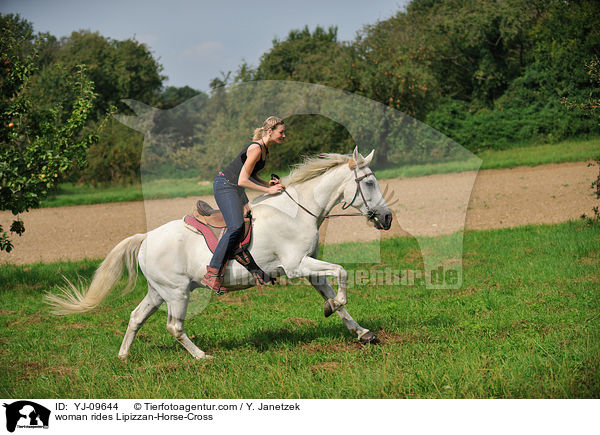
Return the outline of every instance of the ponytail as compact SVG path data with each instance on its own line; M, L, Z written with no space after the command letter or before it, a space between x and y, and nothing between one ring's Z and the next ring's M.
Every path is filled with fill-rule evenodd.
M274 116L270 116L264 121L263 126L255 129L253 135L253 141L257 141L263 138L269 129L274 129L276 126L284 124L283 120L279 118Z
M263 130L261 127L254 129L254 132L252 140L255 141L262 139L263 135Z

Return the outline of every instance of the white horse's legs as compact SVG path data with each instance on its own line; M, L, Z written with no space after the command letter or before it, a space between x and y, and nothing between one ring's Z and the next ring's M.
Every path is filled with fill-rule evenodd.
M336 312L350 332L357 334L358 338L362 340L364 338L372 334L369 330L362 327L357 323L347 311L345 307L340 307ZM328 282L326 278L322 277L318 278L310 278L311 283L326 301L335 297L335 292Z
M300 264L299 271L299 276L319 279L324 279L328 276L337 278L338 282L338 291L334 298L330 298L326 301L330 306L331 311L328 315L335 311L337 311L347 303L347 272L342 266L335 264L326 262L307 256L303 258Z
M187 335L184 329L184 323L189 297L189 291L186 291L185 295L167 302L168 310L168 315L166 328L174 337L194 358L198 359L213 358L207 355L192 342Z
M131 314L129 323L118 356L119 358L124 360L126 359L131 345L138 331L146 320L157 310L162 303L164 301L153 288L150 284L148 287L148 292L146 296Z

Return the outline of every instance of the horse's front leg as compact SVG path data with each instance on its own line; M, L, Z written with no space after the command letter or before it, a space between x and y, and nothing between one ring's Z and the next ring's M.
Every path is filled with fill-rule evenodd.
M347 271L341 266L336 264L325 262L311 257L305 256L301 262L299 268L299 276L309 278L311 281L316 280L327 281L327 277L332 277L337 279L338 283L338 290L337 295L327 298L324 307L325 316L328 317L332 314L337 311L347 303Z
M350 332L357 334L359 340L363 343L373 343L377 342L376 334L360 326L347 311L345 307L340 307L336 312ZM310 278L310 282L326 301L335 297L335 292L326 278L317 277L319 278Z

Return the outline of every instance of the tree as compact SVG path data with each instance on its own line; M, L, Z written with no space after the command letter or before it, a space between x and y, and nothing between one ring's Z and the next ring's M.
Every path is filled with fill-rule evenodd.
M296 71L299 65L303 65L307 63L307 56L324 51L337 44L337 27L330 27L327 31L318 25L312 33L306 25L302 30L294 30L290 31L286 39L282 41L274 39L272 48L262 56L256 72L255 79L262 80L288 80L309 81L309 80L300 80L296 75ZM317 82L323 79L323 77L313 77L311 82Z
M46 67L41 67L32 86L36 92L54 96L52 101L60 97L60 85L55 78L57 64L68 70L72 69L77 65L83 64L87 66L87 75L93 82L95 91L98 96L95 102L94 112L89 115L92 120L101 119L111 106L115 106L120 110L127 109L120 101L126 98L141 101L147 104L158 104L163 81L166 77L161 75L162 67L155 59L146 45L131 39L120 41L104 37L97 32L77 31L57 42L50 37L46 38L40 45L40 57L44 57Z
M121 99L132 99L161 107L177 104L178 100L196 92L190 88L168 88L161 94L162 82L166 77L161 74L162 68L146 45L132 39L119 41L104 37L97 32L79 31L59 40L48 34L38 35L34 44L39 54L37 72L31 77L28 89L35 110L48 110L53 107L58 111L58 120L64 124L72 112L72 104L76 97L72 89L64 86L64 77L81 64L86 65L86 75L92 82L97 95L93 110L89 113L86 129L91 132L103 121L109 108L114 106L123 111L128 111ZM143 138L116 122L108 122L95 143L88 148L85 168L78 167L70 173L69 181L75 181L95 184L109 182L129 182L139 178L139 169Z
M9 210L15 215L39 206L48 193L75 165L85 161L86 148L98 138L95 133L82 135L82 131L92 107L95 96L92 82L85 76L85 68L79 67L64 77L64 87L74 94L69 116L62 122L60 118L61 104L49 105L43 109L35 108L28 89L32 75L36 70L36 52L31 47L31 32L22 30L28 28L27 22L13 15L0 17L0 72L2 83L0 90L0 209ZM9 232L0 226L0 250L11 251L13 247L9 237ZM22 221L17 218L10 227L10 232L21 235L25 229Z
M571 99L563 97L561 101L569 110L575 109L579 111L583 111L585 115L592 118L600 125L600 96L597 91L591 93L584 99ZM596 90L600 89L600 57L594 56L591 60L586 63L587 72ZM600 155L594 160L599 170L597 178L590 184L596 198L600 201ZM600 223L600 206L595 206L592 208L593 216L589 218L586 214L582 214L582 218L591 222Z
M165 109L169 109L181 104L190 99L199 95L206 96L206 94L200 91L194 89L188 86L179 87L167 86L161 94L160 99L160 103L158 104L158 108Z

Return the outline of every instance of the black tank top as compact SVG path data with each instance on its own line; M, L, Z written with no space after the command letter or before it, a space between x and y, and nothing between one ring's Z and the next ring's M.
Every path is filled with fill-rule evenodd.
M237 184L241 170L247 159L247 155L246 154L249 147L253 144L258 144L261 148L261 158L256 163L252 173L250 177L255 177L258 173L258 172L264 168L268 154L268 148L266 148L266 153L264 161L262 158L262 146L257 142L251 142L250 144L246 145L240 153L222 172L227 180L232 183L237 185Z

